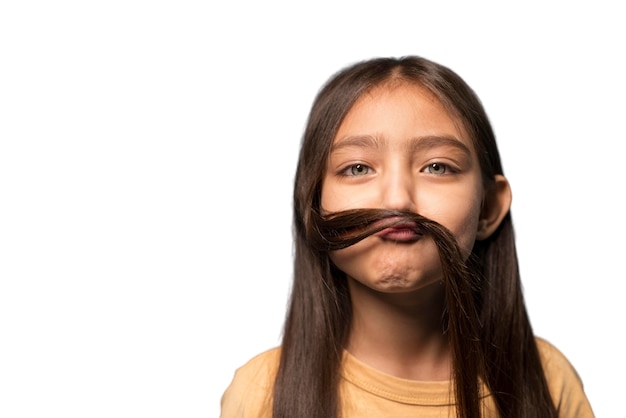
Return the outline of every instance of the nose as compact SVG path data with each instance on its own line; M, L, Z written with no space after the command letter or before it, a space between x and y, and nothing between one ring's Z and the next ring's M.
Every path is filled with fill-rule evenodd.
M399 168L395 168L387 172L381 185L382 189L381 193L382 195L383 205L385 209L398 210L406 210L416 212L415 191L416 184L411 173Z

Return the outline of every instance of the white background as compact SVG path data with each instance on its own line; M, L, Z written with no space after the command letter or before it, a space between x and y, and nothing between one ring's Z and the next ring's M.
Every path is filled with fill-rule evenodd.
M626 208L623 201L625 120L624 15L614 2L525 2L519 6L504 6L497 2L317 2L301 3L124 0L120 1L5 1L0 7L0 417L218 417L219 401L236 368L257 353L278 344L291 276L291 190L299 142L311 102L323 82L335 71L355 61L376 56L421 55L446 65L461 74L482 99L497 133L505 169L514 190L513 212L526 297L535 332L553 342L570 358L580 374L598 417L613 417L623 409L624 349L623 262Z

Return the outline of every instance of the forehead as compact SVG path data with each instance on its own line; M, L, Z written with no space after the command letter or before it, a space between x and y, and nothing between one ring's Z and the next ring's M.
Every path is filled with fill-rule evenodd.
M472 142L458 117L447 109L435 95L428 89L416 83L396 80L375 87L362 95L354 104L346 114L334 138L335 142L346 136L361 135L370 135L397 138L409 138L419 136L443 136L456 138L465 144L470 150L474 148Z

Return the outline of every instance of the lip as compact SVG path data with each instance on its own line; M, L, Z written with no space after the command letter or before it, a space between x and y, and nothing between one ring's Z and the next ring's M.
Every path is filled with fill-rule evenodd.
M412 222L404 223L387 228L377 233L376 235L385 240L393 241L398 242L413 242L418 240L423 236L416 224Z

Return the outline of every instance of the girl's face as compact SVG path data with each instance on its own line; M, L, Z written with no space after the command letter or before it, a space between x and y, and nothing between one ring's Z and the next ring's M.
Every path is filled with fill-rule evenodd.
M321 206L324 213L361 208L377 208L413 211L440 223L452 232L466 257L470 253L477 235L483 195L483 188L479 163L471 140L460 126L433 94L419 85L403 82L378 87L361 97L346 115L334 139L322 185ZM345 249L333 252L330 259L351 278L375 290L394 293L416 290L440 280L442 276L438 252L434 242L430 237L418 235L408 226L387 229Z

